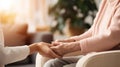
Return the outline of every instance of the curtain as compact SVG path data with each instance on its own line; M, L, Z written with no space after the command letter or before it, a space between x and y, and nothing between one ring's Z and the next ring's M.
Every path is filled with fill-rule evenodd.
M48 9L51 3L53 3L57 1L55 0L0 0L0 20L2 22L7 22L5 23L10 22L11 19L9 20L5 18L5 19L6 20L2 21L1 20L2 19L4 18L3 15L1 19L1 16L3 13L8 14L8 15L13 13L14 15L15 13L15 17L13 18L12 23L13 21L13 20L17 23L22 23L27 22L31 25L34 25L34 27L37 26L37 25L42 27L43 25L43 27L51 23L50 22L49 20L51 19L48 17ZM10 15L9 19L11 17Z
M13 23L16 21L20 21L19 22L23 20L25 20L25 18L29 17L30 11L29 13L30 7L29 8L30 4L30 1L28 0L0 0L0 19L2 23L10 23L8 22Z

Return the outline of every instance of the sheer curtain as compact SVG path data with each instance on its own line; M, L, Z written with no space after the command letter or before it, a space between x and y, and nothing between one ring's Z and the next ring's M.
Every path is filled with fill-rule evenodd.
M37 30L46 30L44 28L46 28L48 26L48 4L47 4L47 0L29 0L30 1L30 10L29 11L30 11L30 14L29 15L30 15L30 23L29 24L30 24L30 31L32 28L33 30L36 28L37 28ZM31 22L31 21L33 21ZM34 28L34 29L33 28Z
M35 21L37 24L42 26L47 25L45 24L49 21L47 21L48 13L48 5L46 0L35 0L35 6L34 4L35 7L34 8L33 17Z
M46 29L48 30L49 26L51 23L51 19L48 14L48 10L50 6L51 6L57 2L57 0L31 0L30 3L31 1L30 5L31 3L30 7L31 5L31 10L30 10L32 15L31 16L34 21L34 23L37 27L37 28L41 30L43 27L43 30L47 30Z
M15 13L16 15L15 22L17 23L21 23L28 22L32 28L31 29L35 28L35 26L43 27L50 24L50 19L48 15L48 10L49 6L50 6L56 2L58 0L0 0L0 13L4 12L5 13Z
M8 20L8 19L4 18L5 15L5 18L7 14L7 16L12 17L8 15L10 15L14 14L15 16L14 20L20 21L26 19L24 18L29 17L30 11L29 13L30 7L30 0L0 0L0 14L3 15L2 18L1 17L0 19L3 19L1 18Z

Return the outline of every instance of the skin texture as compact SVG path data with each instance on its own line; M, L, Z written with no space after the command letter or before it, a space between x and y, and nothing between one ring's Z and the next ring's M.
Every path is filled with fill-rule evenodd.
M62 40L57 40L53 42L52 43L52 44L47 43L43 42L38 43L34 43L29 46L30 48L30 54L32 54L36 52L39 52L42 56L52 58L62 58L62 56L68 53L80 50L79 42L78 42L73 39L66 39Z
M36 52L38 52L43 56L51 58L58 58L62 57L58 55L53 52L51 48L50 50L50 44L49 43L39 42L41 43L36 43L32 44L29 46L30 50L30 54L32 54Z
M55 53L61 56L62 56L68 53L80 50L79 42L76 41L71 39L67 39L63 40L58 40L53 42L51 48Z

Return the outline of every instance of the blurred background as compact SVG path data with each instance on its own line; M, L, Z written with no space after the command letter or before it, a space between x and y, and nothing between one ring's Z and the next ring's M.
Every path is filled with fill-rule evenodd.
M90 28L93 23L93 21L99 8L99 3L100 5L101 0L0 0L0 22L1 28L3 28L4 37L5 41L5 46L18 46L30 44L35 42L39 42L42 41L50 43L52 41L58 39L63 39L67 37L78 35L79 35L83 33ZM29 56L26 59L19 62L7 65L5 66L8 67L34 67L35 65L35 56L36 54Z
M50 31L55 33L56 31L62 34L66 34L66 27L69 26L70 26L71 29L71 25L73 28L77 26L78 28L79 26L78 30L81 26L83 30L84 29L87 29L92 25L94 17L95 17L97 10L99 6L99 4L101 0L69 0L37 0L0 0L0 23L5 24L23 23L27 23L29 26L29 32L42 31ZM76 34L74 33L69 34L67 35L77 35L80 33L76 32ZM86 23L88 24L85 24Z

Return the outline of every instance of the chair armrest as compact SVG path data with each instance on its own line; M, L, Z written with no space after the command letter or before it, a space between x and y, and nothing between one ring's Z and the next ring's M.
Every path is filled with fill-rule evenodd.
M76 67L120 67L120 50L117 50L113 51L107 51L103 52L93 53L87 55L81 58L77 63Z
M36 56L36 60L35 67L43 67L44 63L50 59L51 58L44 57L38 53Z

